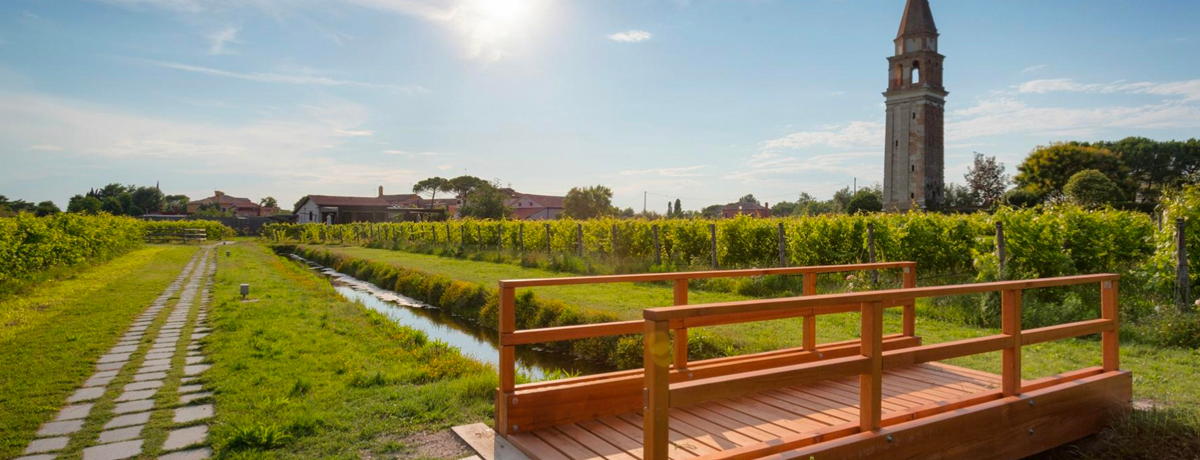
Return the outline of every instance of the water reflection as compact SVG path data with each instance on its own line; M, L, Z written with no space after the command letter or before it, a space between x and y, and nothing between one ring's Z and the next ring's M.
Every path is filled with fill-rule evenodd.
M404 326L423 331L429 338L439 340L459 349L464 354L476 360L495 366L498 360L498 340L496 332L476 325L438 308L320 265L294 254L289 254L290 257L328 278L338 293L349 300L356 301ZM518 347L517 358L518 371L535 380L542 380L559 370L575 374L589 374L607 371L600 366L584 362L579 362L563 355L527 347Z

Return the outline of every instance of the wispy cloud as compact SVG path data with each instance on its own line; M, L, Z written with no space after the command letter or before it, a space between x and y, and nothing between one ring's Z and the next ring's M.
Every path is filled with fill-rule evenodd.
M618 42L627 43L636 43L650 40L654 37L651 33L643 30L631 30L612 34L607 36L608 39Z
M405 156L410 159L421 157L433 157L443 155L438 152L429 151L415 152L393 149L388 150L384 150L383 153L393 155Z
M1029 81L1017 86L1017 92L1024 94L1043 94L1057 92L1073 92L1110 94L1114 93L1145 94L1182 97L1184 101L1200 101L1200 79L1194 80L1162 83L1148 82L1131 82L1120 81L1109 83L1096 83L1088 84L1075 82L1071 79L1045 79Z
M233 27L229 27L213 33L207 36L211 43L209 51L210 55L237 54L234 51L227 49L227 45L234 43L241 43L237 38L239 30Z
M56 145L44 144L37 144L28 146L29 150L37 151L54 152L61 151L64 149Z
M369 130L353 130L337 128L338 129L334 129L334 135L341 137L370 137L374 135L374 132Z
M857 121L852 123L828 125L816 131L796 132L780 138L764 141L761 146L763 150L770 151L784 149L798 149L816 146L824 146L841 149L852 149L882 145L884 132L884 123Z
M344 80L314 75L298 74L264 73L257 72L245 73L192 65L174 62L154 61L155 65L165 68L220 77L230 78L265 83L340 87L355 87L387 90L403 94L414 94L429 93L427 89L418 85L399 86L395 85L370 83L351 80Z
M1040 64L1042 65L1038 65L1027 67L1020 73L1025 74L1037 72L1044 69L1049 66L1045 64Z
M618 173L623 176L655 176L680 178L689 177L702 177L708 175L699 171L708 167L708 165L696 165L694 166L667 168L646 169L634 170L623 170Z
M882 174L882 161L872 161L880 158L880 152L866 151L864 152L841 152L833 154L803 155L790 156L774 153L762 153L750 156L743 164L742 168L725 175L726 179L739 181L749 184L786 184L790 182L795 186L795 180L788 178L803 173L831 173L869 177Z

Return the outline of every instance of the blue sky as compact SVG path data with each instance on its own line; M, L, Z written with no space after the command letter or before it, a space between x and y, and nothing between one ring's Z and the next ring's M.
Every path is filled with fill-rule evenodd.
M857 178L860 186L881 182L886 63L903 9L904 0L116 0L88 1L7 0L0 7L0 194L31 201L52 200L64 206L68 196L110 183L161 184L165 192L204 198L215 190L256 199L272 194L286 207L305 194L373 195L380 184L390 193L406 192L421 177L473 174L531 193L561 194L573 186L604 184L614 189L616 205L641 209L645 191L654 210L678 196L690 210L753 193L764 201L794 200L802 190L823 198ZM1179 0L931 0L947 64L947 181L961 183L973 151L998 156L1011 170L1036 145L1062 140L1117 139L1134 135L1166 140L1200 137L1200 2Z

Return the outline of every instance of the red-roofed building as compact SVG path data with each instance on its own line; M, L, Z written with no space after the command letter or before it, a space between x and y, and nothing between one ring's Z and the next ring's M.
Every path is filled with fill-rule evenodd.
M214 196L194 201L189 202L186 207L186 214L195 214L203 207L215 205L223 212L231 212L238 216L270 216L276 214L280 209L276 207L263 207L247 198L235 197L227 195L221 191L215 191Z
M557 196L526 194L508 190L511 197L507 204L514 211L514 218L521 220L550 220L559 218L563 212L564 197Z
M307 195L295 204L295 213L298 223L328 223L339 224L357 222L389 222L393 214L390 203L382 197L355 197L341 196Z

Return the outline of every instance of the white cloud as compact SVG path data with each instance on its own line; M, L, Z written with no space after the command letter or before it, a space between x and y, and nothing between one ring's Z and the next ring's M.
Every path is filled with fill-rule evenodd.
M64 162L84 164L96 160L115 168L145 168L148 164L186 162L189 167L177 170L181 176L193 175L228 181L232 177L250 172L262 178L262 185L283 193L307 194L356 189L364 183L398 183L414 180L415 174L385 162L360 162L351 157L329 155L329 150L339 148L348 140L333 133L339 129L353 130L367 121L366 109L353 103L335 101L320 105L307 105L288 110L285 115L237 122L226 125L174 121L158 116L143 116L108 107L44 95L0 92L0 119L8 120L0 126L0 143L20 143L37 146L37 139L57 139L56 150L42 149Z
M1184 101L1200 101L1200 79L1194 80L1162 83L1148 82L1136 82L1132 83L1121 81L1109 83L1096 83L1090 84L1078 83L1071 79L1045 79L1029 81L1017 86L1017 91L1022 94L1044 94L1056 92L1070 92L1111 94L1116 93L1139 94L1147 94L1182 97Z
M623 176L655 176L681 178L690 177L702 177L707 175L699 171L709 166L707 165L696 165L693 166L670 168L647 169L637 170L623 170L618 173Z
M165 61L155 61L154 64L164 68L221 77L266 83L343 87L356 87L388 90L403 94L410 94L428 93L428 90L418 85L402 86L335 79L316 75L296 74L264 73L255 72L247 73L237 72Z
M1200 128L1200 109L1193 105L1172 101L1140 106L1112 106L1089 108L1035 107L1012 98L1000 98L983 101L971 108L953 111L949 114L946 129L947 139L954 142L979 137L1020 133L1066 137L1090 136L1111 128L1124 128L1137 130L1175 128Z
M446 171L453 169L453 165L445 164L447 165L441 165L437 167L439 170Z
M1037 72L1044 69L1049 66L1045 64L1040 64L1042 65L1037 65L1028 67L1021 71L1024 74Z
M653 35L649 32L641 30L631 30L623 32L615 33L607 36L608 39L619 42L628 43L636 43L646 41L652 39Z
M64 149L56 145L44 144L37 144L28 146L29 150L37 151L52 152L62 151Z
M334 135L342 137L369 137L374 135L374 132L369 130L354 130L342 129L338 128L334 130Z
M237 54L234 51L226 49L228 44L233 43L242 43L236 38L239 30L233 27L229 27L213 33L207 36L211 43L209 51L210 55Z
M443 155L440 153L431 151L415 152L393 149L388 150L384 150L383 153L391 155L400 155L405 156L409 159L413 159L421 157L433 157Z
M868 147L883 145L884 123L857 121L845 124L826 125L817 131L796 132L783 137L762 142L762 149L769 151L783 149L799 149L816 146L825 146L841 149L848 149Z

